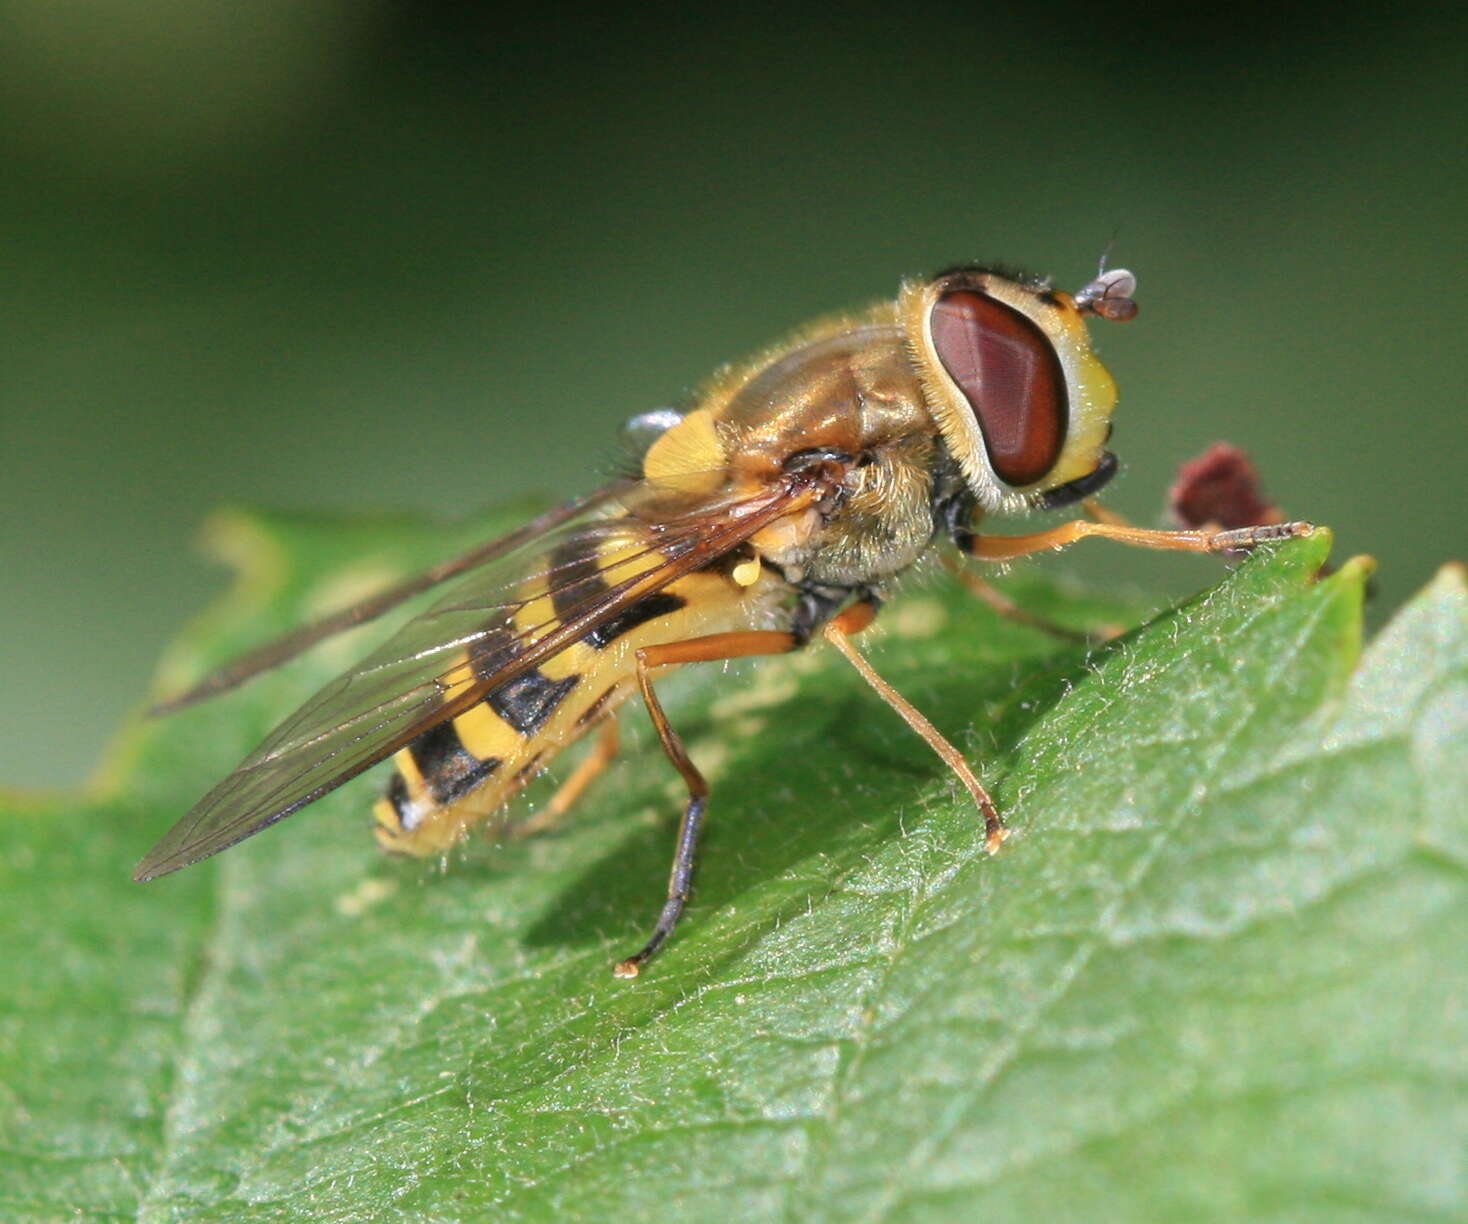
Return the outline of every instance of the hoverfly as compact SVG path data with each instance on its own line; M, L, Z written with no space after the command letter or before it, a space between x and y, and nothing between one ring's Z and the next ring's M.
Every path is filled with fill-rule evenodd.
M1153 548L1224 553L1311 530L1299 522L1221 531L1139 529L1105 515L1014 537L980 532L984 514L1057 508L1086 500L1116 473L1117 459L1107 449L1116 386L1090 346L1086 316L1123 321L1135 315L1135 277L1123 270L1103 271L1074 296L1041 281L990 267L967 266L903 285L896 299L810 326L753 360L718 373L685 411L649 413L633 422L647 441L636 478L611 484L511 534L248 656L159 708L169 711L221 692L339 630L371 618L438 582L457 579L441 599L286 720L172 829L137 868L136 879L149 880L221 851L300 809L389 756L394 772L374 811L380 844L415 856L438 854L493 816L559 752L596 729L599 741L535 822L563 813L616 752L616 720L625 701L637 693L687 791L666 899L645 946L615 965L616 975L632 978L674 930L688 899L709 789L659 703L653 676L670 666L788 652L823 636L954 770L983 814L988 851L997 850L1007 830L993 802L958 750L872 669L850 638L875 618L888 583L943 540L970 559L1002 561L1096 536Z

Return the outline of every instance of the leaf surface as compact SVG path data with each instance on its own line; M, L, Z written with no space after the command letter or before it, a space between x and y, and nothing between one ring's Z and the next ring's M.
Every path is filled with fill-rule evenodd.
M676 780L645 731L562 832L468 851L442 866L384 860L364 832L375 783L358 782L232 852L147 887L127 878L142 850L296 701L370 644L368 629L221 702L130 732L103 793L89 799L9 799L0 811L0 896L11 981L0 1009L0 1215L9 1220L346 1221L610 1218L849 1220L1461 1219L1468 1200L1468 593L1452 567L1392 621L1358 666L1364 564L1316 581L1325 533L1245 562L1205 594L1090 654L1007 622L937 585L896 600L870 647L875 664L978 762L1015 834L992 859L964 792L830 651L675 678L668 708L716 786L694 907L668 949L635 984L612 979L609 964L638 945L659 905L678 806ZM461 543L465 535L414 524L233 516L218 535L247 568L234 594L183 638L169 668L189 673ZM1079 624L1135 619L1142 605L1057 583L1052 562L1021 568L1007 586L1028 607Z

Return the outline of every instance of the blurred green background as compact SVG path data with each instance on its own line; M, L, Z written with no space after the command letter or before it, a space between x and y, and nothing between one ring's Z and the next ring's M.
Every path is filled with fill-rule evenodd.
M1261 17L1114 6L918 4L714 15L690 9L508 24L480 6L357 0L8 1L0 49L1 443L3 463L0 780L36 786L84 777L116 723L141 702L157 652L223 581L190 543L203 516L222 502L457 515L517 493L578 491L607 469L618 424L812 315L891 293L900 277L968 258L1004 259L1082 285L1105 247L1140 276L1140 320L1099 336L1124 393L1114 443L1126 466L1108 501L1142 521L1156 521L1175 465L1220 437L1248 447L1284 508L1336 527L1339 551L1379 557L1377 619L1465 546L1464 279L1464 40L1451 8ZM1183 593L1217 571L1202 559L1141 557L1101 549L1043 563Z

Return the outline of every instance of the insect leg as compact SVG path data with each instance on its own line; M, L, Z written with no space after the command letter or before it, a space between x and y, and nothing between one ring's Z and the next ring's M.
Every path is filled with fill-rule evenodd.
M613 974L624 979L638 976L641 966L655 954L681 918L690 892L697 848L709 791L708 784L689 757L680 737L670 724L652 686L650 671L658 666L781 653L794 649L800 644L794 634L779 631L753 630L717 634L643 648L637 651L637 680L642 696L666 754L688 786L689 797L679 827L666 900L650 938L642 950L614 965Z
M995 561L1008 560L1047 550L1058 550L1087 537L1096 537L1145 548L1203 553L1221 553L1250 549L1262 543L1309 535L1314 529L1310 523L1298 522L1255 526L1223 531L1190 530L1174 531L1155 530L1080 519L1037 533L1014 536L967 534L958 540L960 548L977 559Z
M1097 645L1117 636L1121 630L1119 626L1108 625L1096 632L1076 630L1022 607L987 580L948 555L943 558L945 566L973 596L988 606L1001 617L1032 628L1038 629L1063 640L1092 645Z
M943 562L969 592L1004 618L1044 631L1062 639L1098 646L1122 633L1121 625L1107 625L1094 632L1077 631L1022 608L982 577L945 557ZM1041 545L1037 547L1063 547L1075 538L1090 534L1147 547L1196 550L1192 543L1162 542L1138 539L1137 536L1220 535L1224 528L1218 523L1196 524L1193 532L1154 532L1136 526L1123 515L1103 505L1096 498L1087 498L1080 504L1092 522L1092 529L1076 531L1072 539L1060 544ZM987 550L991 547L987 541L976 546L972 532L959 536L959 545L968 555L984 559L996 559ZM1225 542L1201 551L1227 551L1251 545ZM1293 534L1305 534L1306 524L1290 524ZM1025 540L1032 537L1008 537L1003 539ZM1060 531L1076 526L1068 523ZM1277 522L1260 526L1277 527Z
M582 760L560 786L542 810L529 819L514 826L511 835L517 839L542 833L557 826L590 786L614 760L620 749L619 715L614 713L604 719L596 742L590 754Z
M1082 501L1082 508L1089 517L1098 522L1124 527L1129 527L1133 524L1123 515L1105 506L1092 496Z
M850 640L850 635L870 623L875 614L870 605L858 604L835 618L824 627L824 636L856 669L863 678L933 750L953 771L967 788L984 817L987 852L996 853L1008 832L991 798L961 754L929 720L878 674Z

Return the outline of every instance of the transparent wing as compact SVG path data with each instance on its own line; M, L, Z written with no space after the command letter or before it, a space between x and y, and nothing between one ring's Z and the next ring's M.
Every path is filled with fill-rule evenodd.
M456 716L650 594L726 554L769 523L806 507L815 499L810 488L791 481L745 496L678 497L676 510L668 507L669 492L641 484L622 497L624 513L566 525L534 542L533 560L519 555L465 574L434 607L412 620L358 666L320 691L278 728L164 837L138 867L134 878L147 881L219 852L300 809L394 752L431 727Z
M328 637L377 618L414 596L459 575L508 556L551 531L625 494L636 482L624 481L609 484L590 494L551 509L516 530L444 562L345 609L286 634L226 664L189 689L157 703L147 712L152 716L165 716L233 689L257 675L285 663Z

